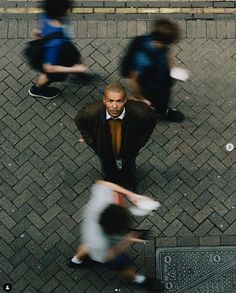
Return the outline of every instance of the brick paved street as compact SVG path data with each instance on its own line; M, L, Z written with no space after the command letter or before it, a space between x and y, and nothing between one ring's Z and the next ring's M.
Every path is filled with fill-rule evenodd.
M77 112L84 104L101 98L105 84L120 79L118 67L119 59L132 36L148 32L150 21L142 20L120 21L72 20L73 31L85 62L95 73L101 74L101 82L87 86L75 85L68 81L60 86L62 90L61 96L52 101L38 100L29 96L27 91L36 75L23 61L21 52L32 28L36 26L36 20L26 18L11 20L5 19L0 20L0 127L1 131L0 170L1 177L0 204L0 284L8 282L14 286L12 292L54 292L59 293L100 292L143 292L117 279L115 274L97 266L92 269L72 270L65 265L66 258L72 255L80 239L79 225L82 219L81 212L89 197L89 189L94 180L102 176L98 160L92 151L84 143L72 120ZM186 113L187 119L181 124L159 122L150 140L137 159L139 184L138 192L151 195L162 203L161 208L148 217L135 219L137 228L152 228L156 234L156 243L157 247L172 246L201 246L236 245L236 183L236 149L230 152L226 150L226 143L233 143L236 147L236 57L235 20L187 20L179 19L178 22L183 31L183 39L174 48L179 64L191 70L191 79L187 83L176 82L173 94L173 104ZM154 247L150 243L146 248L135 245L129 250L141 271L149 270L154 254Z

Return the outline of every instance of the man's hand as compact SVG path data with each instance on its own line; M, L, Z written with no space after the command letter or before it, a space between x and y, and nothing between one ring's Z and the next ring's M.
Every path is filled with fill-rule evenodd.
M140 233L132 231L132 232L129 233L127 237L128 241L131 243L141 243L146 244L144 243L148 242L148 240L140 239L140 235L141 237Z
M31 37L34 39L41 39L42 37L42 32L40 30L34 29L31 34Z
M137 205L139 202L146 200L153 200L149 197L145 196L134 193L130 196L130 200L131 200L133 204Z

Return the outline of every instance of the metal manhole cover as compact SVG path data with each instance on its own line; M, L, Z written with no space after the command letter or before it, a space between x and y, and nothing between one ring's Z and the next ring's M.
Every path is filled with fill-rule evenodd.
M194 248L160 248L156 250L157 272L157 277L164 281L165 285L165 293L236 293L236 247L200 247Z

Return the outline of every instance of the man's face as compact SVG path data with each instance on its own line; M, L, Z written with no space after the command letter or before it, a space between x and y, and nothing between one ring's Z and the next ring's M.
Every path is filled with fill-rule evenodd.
M119 116L123 111L126 102L126 98L125 98L123 93L119 92L111 91L113 90L109 90L104 93L103 102L106 108L106 109L110 115L111 116L115 118Z

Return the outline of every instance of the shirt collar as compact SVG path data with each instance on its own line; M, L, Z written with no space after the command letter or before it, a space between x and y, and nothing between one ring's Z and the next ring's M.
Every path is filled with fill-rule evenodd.
M106 109L106 120L112 119L117 120L118 119L123 120L123 119L125 116L125 107L122 112L119 116L115 118L110 115Z

